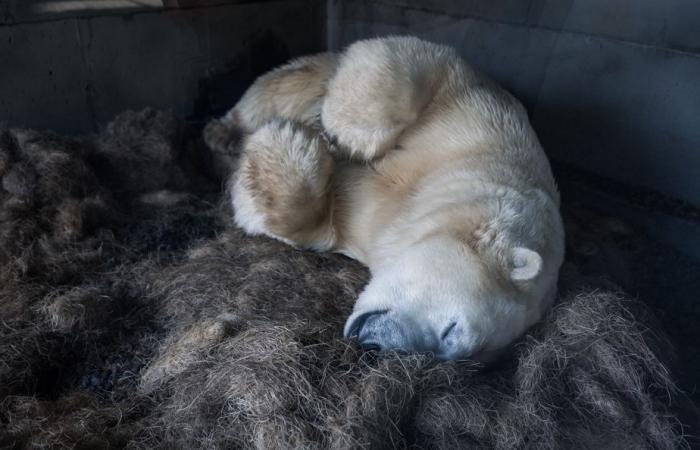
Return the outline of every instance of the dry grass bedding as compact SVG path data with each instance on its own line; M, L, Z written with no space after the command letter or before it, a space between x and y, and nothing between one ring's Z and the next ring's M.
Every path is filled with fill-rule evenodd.
M666 342L650 330L644 309L613 290L585 286L575 277L568 277L561 300L545 320L531 330L499 364L487 368L468 361L436 363L427 355L375 355L341 338L342 325L369 274L363 267L345 257L297 250L268 239L247 237L232 226L205 150L192 132L167 113L148 110L121 114L100 135L72 138L28 130L4 129L0 135L0 447L17 448L431 448L616 448L677 448L686 445L679 424L668 408L676 391L666 365Z

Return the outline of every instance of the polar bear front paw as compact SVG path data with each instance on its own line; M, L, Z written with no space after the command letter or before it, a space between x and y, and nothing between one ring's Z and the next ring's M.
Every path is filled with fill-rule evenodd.
M283 120L275 120L263 126L247 138L238 168L231 182L231 193L235 223L250 234L264 234L281 240L289 244L323 250L331 249L336 241L331 220L332 194L330 187L333 163L326 141L312 129L295 122Z

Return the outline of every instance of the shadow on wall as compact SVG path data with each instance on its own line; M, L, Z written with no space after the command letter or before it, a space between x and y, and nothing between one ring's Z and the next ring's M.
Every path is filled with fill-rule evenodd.
M209 107L201 95L218 96L222 105L231 106L245 85L261 72L293 56L320 51L323 44L321 21L324 3L319 0L249 2L211 7L196 7L180 9L128 11L120 15L104 14L75 17L38 18L24 21L14 15L0 25L0 52L3 68L0 72L0 121L10 126L53 129L62 132L77 133L96 130L121 111L149 107L172 110L179 118L193 117L223 108ZM222 87L226 80L201 81L209 77L215 78L224 72L228 72L231 88L213 91L213 86ZM0 22L4 12L0 4ZM307 26L299 27L306 20Z
M221 115L231 108L258 76L283 63L291 58L291 53L284 40L268 30L257 36L251 37L250 45L247 45L244 52L237 55L225 63L222 68L200 79L198 83L198 95L194 102L192 114L187 120L202 125L209 118Z
M614 113L602 109L597 105L566 107L562 105L544 105L540 104L531 115L531 120L544 148L550 157L566 163L574 163L582 168L635 185L641 181L652 186L667 185L672 189L675 176L668 158L659 158L659 152L654 151L655 131L643 128L635 129L628 123L619 120Z
M418 0L386 0L380 3L359 0L355 2L330 2L328 33L330 48L339 49L359 39L396 34L408 34L455 47L461 55L514 93L530 109L532 121L550 156L626 183L649 187L700 206L700 134L697 127L700 99L700 54L689 50L700 37L673 8L652 2L641 3L636 10L612 17L610 12L625 13L625 4L620 1L586 3L574 0L563 2L484 2L464 3L441 0L429 4ZM666 30L662 25L665 20L678 25L678 29ZM695 9L687 4L689 13Z

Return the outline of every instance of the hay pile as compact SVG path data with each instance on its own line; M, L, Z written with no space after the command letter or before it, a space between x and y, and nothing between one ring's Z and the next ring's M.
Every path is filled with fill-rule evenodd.
M378 355L360 350L340 337L342 325L368 275L365 269L343 256L303 252L267 239L246 237L228 226L228 210L220 205L219 185L203 148L183 125L166 113L149 110L122 114L99 136L73 139L25 130L2 130L0 136L0 413L0 447L19 448L407 448L677 448L686 445L679 424L668 409L675 389L662 357L669 352L645 325L639 306L608 290L580 290L575 284L546 320L530 332L499 366L484 368L469 362L434 363L427 355Z

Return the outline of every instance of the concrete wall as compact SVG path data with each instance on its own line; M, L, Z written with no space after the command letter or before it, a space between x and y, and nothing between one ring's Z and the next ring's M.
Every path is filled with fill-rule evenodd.
M327 38L328 47L339 49L357 39L392 34L410 34L455 46L463 56L504 85L523 101L547 152L554 159L633 185L642 185L700 206L700 3L696 0L501 0L483 1L417 0L349 1L329 0Z
M0 6L0 121L16 126L50 128L65 132L82 132L94 130L122 110L149 106L174 110L179 116L197 119L230 107L255 76L293 56L321 50L324 39L325 4L319 1L293 0L224 5L177 10L138 9L114 14L98 10L78 15L31 15L23 3L14 8L7 2Z
M467 1L445 0L327 0L255 1L233 5L224 0L217 6L174 10L142 9L108 12L97 10L66 14L35 14L31 6L40 0L0 0L0 121L19 126L52 128L64 132L93 131L121 110L148 106L173 109L181 117L198 120L229 108L255 76L293 56L329 48L337 50L357 39L396 33L414 35L455 46L464 57L503 84L524 102L546 150L552 158L632 185L642 185L700 206L700 2L696 0L481 0Z

